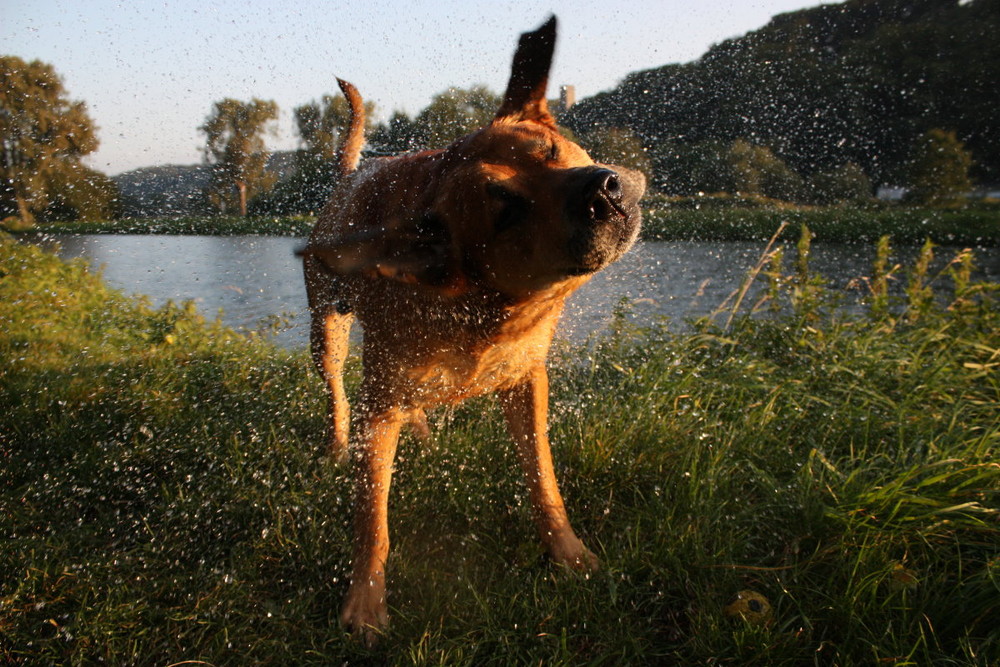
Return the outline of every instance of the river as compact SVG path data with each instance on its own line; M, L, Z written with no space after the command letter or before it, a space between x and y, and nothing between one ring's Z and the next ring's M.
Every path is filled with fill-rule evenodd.
M293 253L304 241L285 237L247 236L78 235L35 239L36 243L57 249L62 258L85 257L93 268L100 268L107 283L127 293L148 295L154 304L193 300L203 314L213 319L221 310L223 322L237 329L256 329L275 315L285 316L287 322L274 338L287 347L305 346L308 334L308 316L300 260ZM685 319L711 313L735 291L762 254L765 244L754 242L641 242L620 261L598 274L572 297L556 335L578 342L606 327L617 304L624 298L630 302L633 315L642 324L663 316L681 327ZM874 251L872 247L835 244L814 244L810 266L840 290L858 277L870 274ZM976 251L979 276L995 282L1000 281L1000 248L984 248ZM896 250L894 260L907 266L918 250L908 247ZM957 249L938 248L938 267L954 256ZM786 272L791 271L794 246L786 250Z

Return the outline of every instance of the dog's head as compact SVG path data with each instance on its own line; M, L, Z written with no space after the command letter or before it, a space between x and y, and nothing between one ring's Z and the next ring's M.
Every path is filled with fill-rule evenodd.
M390 198L403 210L378 212L383 230L390 219L392 241L381 238L355 254L364 259L359 264L386 277L454 291L477 285L512 296L529 294L571 278L585 277L619 258L637 238L641 218L638 203L646 184L642 174L616 166L596 164L582 148L562 135L548 109L545 94L556 34L556 22L554 17L537 30L522 35L513 62L511 77L501 105L491 124L412 165L434 175L404 188L411 196ZM382 178L394 181L398 190L405 163L394 171L391 167ZM335 271L329 253L320 253Z

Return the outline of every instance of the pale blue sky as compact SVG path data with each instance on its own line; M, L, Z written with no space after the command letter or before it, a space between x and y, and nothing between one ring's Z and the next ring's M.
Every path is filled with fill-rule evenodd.
M553 12L559 19L559 40L550 81L550 97L561 84L575 84L579 99L613 87L628 73L669 63L693 61L713 44L763 26L772 15L820 4L820 0L629 0L541 0L371 0L350 2L309 0L174 0L113 2L109 0L0 0L0 53L54 64L73 100L84 100L99 129L100 148L87 162L110 175L142 166L199 163L204 138L197 131L215 101L228 97L274 99L282 109L277 136L268 142L276 150L297 146L291 115L292 108L336 90L336 75L352 81L378 108L382 119L398 108L414 115L446 87L482 84L502 93L518 33L537 27Z

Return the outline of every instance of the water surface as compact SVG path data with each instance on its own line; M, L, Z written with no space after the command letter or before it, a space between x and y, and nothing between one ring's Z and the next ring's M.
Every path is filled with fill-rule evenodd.
M84 257L102 272L107 283L128 293L147 295L157 307L169 300L179 302L193 299L202 313L211 318L221 312L223 321L236 329L259 329L263 322L276 315L287 316L287 324L276 337L285 346L305 346L308 335L308 315L300 261L293 252L305 242L287 237L245 236L78 235L57 237L60 255L65 258ZM711 313L737 290L749 270L756 264L766 244L755 242L641 242L621 260L593 278L571 298L557 335L577 342L606 327L617 304L626 297L636 318L642 324L664 316L680 327L685 319ZM843 288L855 279L869 274L875 250L864 245L814 244L811 269L827 278L834 287ZM981 275L993 281L1000 281L1000 249L988 248L976 252ZM896 251L895 261L909 263L918 249L904 248ZM954 255L957 249L937 249L939 266ZM786 249L786 272L791 270L795 247Z

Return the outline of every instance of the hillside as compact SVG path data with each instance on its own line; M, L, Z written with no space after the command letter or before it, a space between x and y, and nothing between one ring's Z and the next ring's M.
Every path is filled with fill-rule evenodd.
M628 127L636 133L652 156L656 167L667 179L683 148L706 142L731 142L739 138L768 147L803 176L851 162L861 166L876 183L893 183L905 168L915 137L932 128L953 129L974 155L974 177L981 182L1000 181L1000 55L1000 0L852 0L775 16L764 28L712 47L700 60L686 64L673 64L629 74L617 88L577 103L564 122L578 133L599 126Z
M764 149L776 182L769 196L806 201L817 192L817 183L833 179L852 192L870 193L878 185L907 185L908 164L917 138L932 128L952 131L973 155L972 179L979 185L1000 183L1000 41L1000 0L849 0L775 16L764 28L713 46L699 60L630 73L616 88L580 101L559 119L582 138L600 128L627 128L641 145L629 154L643 154L654 188L671 195L740 190L719 180L738 140L747 154ZM113 178L122 190L125 216L143 217L207 212L201 194L209 176L205 166L142 168ZM281 213L315 210L324 197L330 176L321 168L288 181L296 166L296 151L273 154L268 168L279 172L280 186L257 202L258 210Z
M170 165L140 168L111 177L121 192L123 217L154 217L210 213L203 199L202 192L209 182L210 170L207 165ZM294 171L295 151L274 152L270 157L267 169L278 173L280 182Z

